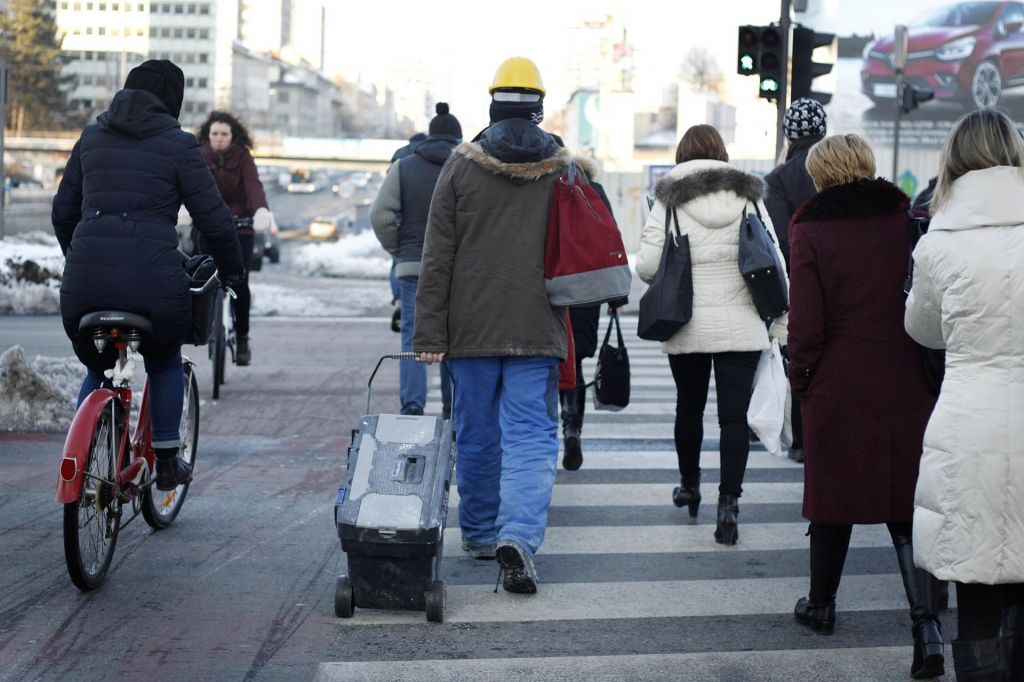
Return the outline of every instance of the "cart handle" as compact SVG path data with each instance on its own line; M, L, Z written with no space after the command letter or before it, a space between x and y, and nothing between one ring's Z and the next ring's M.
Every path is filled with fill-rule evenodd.
M370 414L372 398L372 383L385 359L404 360L416 360L419 354L415 352L401 352L399 353L387 354L380 357L367 383L367 405L365 414Z

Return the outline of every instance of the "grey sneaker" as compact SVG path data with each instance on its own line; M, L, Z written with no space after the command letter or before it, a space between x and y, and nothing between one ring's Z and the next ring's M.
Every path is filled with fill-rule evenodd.
M477 547L470 546L464 538L462 541L462 549L470 555L472 559L481 560L494 560L496 553L496 545L494 544L485 545Z
M498 543L496 550L496 556L501 568L502 585L505 590L512 593L533 594L537 592L538 582L532 556L516 542L509 540L503 540Z

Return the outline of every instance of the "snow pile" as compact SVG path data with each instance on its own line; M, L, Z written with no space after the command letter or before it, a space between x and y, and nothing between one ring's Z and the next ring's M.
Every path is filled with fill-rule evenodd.
M53 235L40 231L0 239L0 314L10 315L55 314L59 312L59 287L64 265L64 259L56 239Z
M346 286L311 286L303 288L295 288L249 281L252 294L252 315L272 317L341 317L390 314L391 307L388 303L391 295L387 280L345 280Z
M385 278L389 276L392 260L391 256L383 250L372 231L367 230L358 234L341 238L335 242L304 245L289 256L289 263L293 270L316 276L369 278Z
M27 361L21 346L14 346L0 355L0 430L37 431L57 431L67 429L75 412L77 395L82 382L84 369L75 357L46 357L38 356L31 363Z

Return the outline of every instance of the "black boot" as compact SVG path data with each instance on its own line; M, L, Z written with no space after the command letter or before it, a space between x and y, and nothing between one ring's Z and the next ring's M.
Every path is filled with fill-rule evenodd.
M958 682L1003 682L1012 678L1006 677L1006 667L1004 663L1000 638L972 641L952 640L952 647L955 673Z
M807 597L803 597L798 600L794 609L795 619L800 623L809 627L818 634L833 635L836 619L835 606L835 599L821 603L813 603Z
M738 539L738 497L733 495L719 495L717 518L717 525L714 536L717 543L729 545L735 545Z
M912 541L910 537L896 536L894 541L899 567L913 622L914 654L911 670L911 677L915 679L930 679L944 674L943 640L937 613L938 599L936 582L930 574L914 565Z
M699 470L696 479L690 480L684 477L682 480L682 485L674 489L672 495L673 502L676 507L680 507L688 506L689 510L689 514L691 518L696 518L701 500L700 484L701 478Z
M561 413L564 443L563 468L568 471L575 471L581 467L583 460L583 455L581 447L581 433L586 390L585 385L578 384L573 389L560 391Z
M156 459L156 486L158 490L167 491L174 490L178 485L192 481L192 467L178 456L179 448L154 448Z
M237 339L237 344L235 360L238 366L248 366L251 361L251 351L249 343L249 337L246 335L240 335Z
M1006 680L1024 680L1024 607L1014 606L1004 610L1001 629L1002 650L1007 674Z

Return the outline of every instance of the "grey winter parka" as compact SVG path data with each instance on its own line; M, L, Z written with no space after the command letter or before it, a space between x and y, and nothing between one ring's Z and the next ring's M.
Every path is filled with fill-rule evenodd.
M456 148L442 170L432 197L417 295L414 346L416 352L445 352L450 357L534 356L566 358L567 336L563 308L551 307L544 285L544 252L548 219L555 182L570 160L570 154L534 124L520 119L508 119L488 128L478 142L464 143Z

